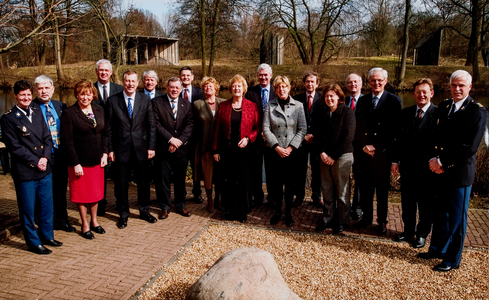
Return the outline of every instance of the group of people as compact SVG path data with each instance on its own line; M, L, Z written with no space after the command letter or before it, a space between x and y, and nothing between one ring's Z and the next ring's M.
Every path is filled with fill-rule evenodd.
M305 92L292 97L290 80L285 76L273 77L272 68L264 63L257 70L258 85L250 88L242 75L235 75L227 84L232 96L228 101L218 97L221 87L215 78L204 77L199 88L191 85L195 77L190 67L181 67L179 76L168 78L165 95L155 89L159 80L155 71L144 71L142 78L144 89L138 91L139 75L131 70L124 72L121 86L111 82L112 64L103 58L96 65L97 82L79 81L74 91L77 102L70 107L51 99L55 87L50 77L40 76L34 80L34 88L24 79L14 84L14 94L18 103L1 118L3 138L12 158L12 170L26 243L31 251L40 254L52 253L45 246L62 246L54 239L53 230L76 231L69 223L66 208L66 191L68 184L71 201L77 203L82 223L81 234L87 240L105 232L96 219L105 214L107 177L106 165L111 164L120 229L127 227L129 214L128 189L131 179L137 183L139 217L152 224L158 220L149 213L151 175L149 162L154 158L154 179L160 219L168 219L172 205L171 186L173 182L175 211L187 218L185 180L189 161L192 169L194 202L204 202L200 185L203 180L209 213L220 207L225 210L227 219L245 222L252 207L267 203L276 210L269 223L274 226L282 219L286 226L293 226L292 208L301 206L304 201L308 164L312 172L311 186L313 203L324 210L316 231L332 228L335 233L343 232L352 218L354 228L365 228L373 223L373 201L375 192L377 203L377 234L384 235L387 231L388 196L391 174L401 174L402 202L404 229L394 240L412 242L415 248L423 247L433 224L433 234L429 253L420 253L421 258L444 258L435 270L446 271L459 267L466 228L468 203L475 170L475 155L485 129L486 113L484 108L469 96L471 77L466 71L455 71L449 80L453 99L443 101L438 108L431 103L434 92L431 79L421 78L413 85L416 105L403 109L400 98L386 91L387 72L380 68L372 68L366 76L372 93L362 95L362 77L350 73L345 82L349 97L337 83L325 84L319 94L320 77L313 71L303 76ZM350 194L351 170L356 181L353 199ZM267 198L263 190L263 169L266 176ZM32 101L31 89L38 96ZM415 223L419 209L419 224Z

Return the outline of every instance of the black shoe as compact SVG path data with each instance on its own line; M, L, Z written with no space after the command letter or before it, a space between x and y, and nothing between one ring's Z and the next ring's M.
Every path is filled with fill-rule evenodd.
M426 238L422 237L419 237L413 242L412 247L415 248L423 248L425 246L426 242Z
M120 218L117 224L117 226L119 229L123 229L123 228L127 227L127 218Z
M288 227L291 227L293 224L293 219L291 215L287 215L289 216L286 216L284 220L284 224Z
M332 228L332 225L328 223L326 223L323 221L322 221L316 226L315 231L320 232L326 230L328 228Z
M356 228L365 228L372 224L371 222L368 222L363 219L353 224L353 227Z
M72 226L71 225L64 223L66 224L61 225L57 225L53 226L53 229L56 230L62 230L66 232L74 232L77 230Z
M225 214L225 220L230 221L232 221L236 219L236 215L233 213L229 212Z
M434 271L443 272L447 272L454 269L458 269L460 267L458 266L448 266L443 262L437 265L433 268Z
M43 245L47 245L55 247L59 247L63 245L63 243L55 240L54 239L52 240L43 240L42 243Z
M303 202L303 199L299 200L300 199L297 199L293 201L292 206L293 207L295 208L298 207L302 206Z
M352 211L350 214L351 219L355 221L357 221L361 219L362 217L362 213L357 211Z
M387 234L387 230L386 225L385 223L383 223L379 224L376 228L375 226L375 231L377 234L382 236Z
M194 200L194 202L198 204L202 204L204 200L202 196L200 194L199 196L195 196L193 200Z
M95 232L99 234L103 234L107 232L100 226L95 227L91 226L90 225L90 230Z
M238 219L240 223L245 223L247 220L247 216L248 215L244 214L240 217L238 218L240 219Z
M87 231L87 232L82 233L82 237L86 239L94 239L94 236L92 232L91 231Z
M33 252L34 253L42 255L46 255L52 253L52 251L47 248L46 249L43 245L40 245L36 246L29 246L29 251Z
M279 222L281 218L281 214L276 213L271 219L270 222L271 225L275 225Z
M333 231L334 234L338 234L344 231L345 229L345 227L341 224L337 224L339 225L334 226Z
M427 252L425 253L418 253L417 257L423 259L429 260L430 259L436 259L441 258L440 255L437 254L432 252Z
M146 214L142 214L138 217L141 219L146 221L150 223L154 223L157 222L157 219L150 214L148 213Z
M414 238L414 234L407 234L403 232L403 233L400 234L394 237L393 240L394 241L396 242L409 241Z

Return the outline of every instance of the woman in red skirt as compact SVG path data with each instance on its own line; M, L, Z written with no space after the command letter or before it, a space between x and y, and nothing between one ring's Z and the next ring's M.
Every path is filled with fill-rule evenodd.
M92 104L92 101L97 99L97 90L91 82L83 80L76 84L74 93L78 101L73 105L63 111L61 122L61 144L64 148L68 164L70 195L71 201L77 203L82 222L82 236L87 239L94 239L93 231L100 234L106 233L97 220L97 213L98 203L104 196L104 168L107 164L107 151L108 153L106 126L103 109L100 105ZM91 223L88 223L87 216L89 210L91 215Z

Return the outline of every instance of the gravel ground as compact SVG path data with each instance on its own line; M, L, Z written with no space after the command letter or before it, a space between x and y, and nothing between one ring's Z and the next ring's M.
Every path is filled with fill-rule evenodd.
M242 226L210 225L206 231L187 249L184 254L163 273L138 299L183 299L189 287L208 270L221 255L229 250L241 247L256 247L270 252L276 260L286 282L292 290L304 299L489 299L489 253L485 251L464 250L461 268L447 273L435 272L431 270L440 260L425 261L417 258L416 254L421 251L412 248L406 243L351 238L338 236L297 233L260 229L255 229Z

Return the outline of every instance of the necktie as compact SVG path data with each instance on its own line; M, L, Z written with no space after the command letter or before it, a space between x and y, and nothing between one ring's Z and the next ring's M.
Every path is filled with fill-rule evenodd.
M175 100L173 99L171 99L171 107L174 118L176 119L177 108L175 104Z
M53 148L58 149L60 141L60 135L59 137L56 121L50 109L49 104L45 104L46 108L46 117L49 129L50 130L53 142Z
M455 109L456 109L455 103L452 103L449 114L448 116L450 117L455 113Z
M418 128L420 123L421 123L422 118L422 114L423 112L421 108L418 108L417 113L417 115L415 119L415 127Z
M150 99L153 99L154 98L153 94L155 93L151 92L149 93Z
M263 111L265 111L266 106L268 102L268 90L266 89L262 89L262 101Z
M103 91L104 93L103 98L103 102L106 103L108 96L107 86L105 85L103 85Z
M355 108L355 99L353 96L351 99L351 106L350 106L353 111Z
M378 101L379 99L376 95L373 99L372 104L372 111L375 110L378 104Z
M312 105L312 95L309 95L308 98L308 111L310 112Z
M128 110L130 118L132 118L133 114L133 109L132 104L131 102L132 98L128 98Z
M184 89L184 99L188 101L189 101L188 94L188 89Z

